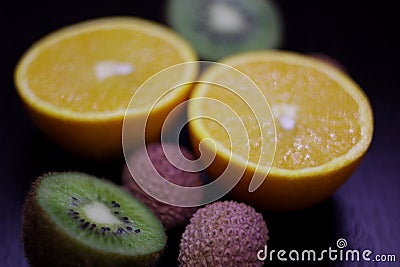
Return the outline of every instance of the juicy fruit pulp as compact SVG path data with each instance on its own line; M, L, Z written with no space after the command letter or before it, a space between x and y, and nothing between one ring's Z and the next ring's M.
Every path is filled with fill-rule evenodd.
M344 91L338 83L316 69L302 67L274 61L265 62L259 61L236 67L252 77L254 81L260 88L269 102L275 119L276 131L276 151L274 161L274 167L285 169L299 169L322 165L344 154L361 139L361 130L358 122L359 114L358 105L351 95ZM233 95L229 98L218 90L218 86L210 86L207 96L225 102L233 102L233 106L238 107L241 111L241 116L250 133L249 144L251 146L250 161L256 162L261 152L258 139L260 135L250 109L246 109ZM224 129L211 120L204 120L204 125L210 132L211 136L223 136L227 134ZM221 113L215 113L215 118L225 126L233 120ZM261 130L268 130L272 122L267 119L259 123L266 126ZM223 145L229 147L229 138L219 138ZM205 105L201 108L216 108ZM271 151L271 147L265 150ZM340 103L333 100L338 99Z
M24 210L23 236L27 257L33 263L41 262L55 266L69 264L94 264L102 266L109 264L145 264L154 262L165 246L166 240L165 233L159 220L141 203L129 194L110 182L102 181L89 175L78 173L59 173L45 176L37 181L31 192Z
M97 158L107 158L120 156L122 123L128 104L140 85L147 79L159 71L176 64L198 59L191 47L179 36L165 26L138 18L128 17L112 17L87 21L58 30L35 43L22 57L16 69L15 78L17 90L38 126L49 136L64 147L86 157ZM168 111L187 97L189 85L176 92L168 99L159 103L152 114L149 130L149 138L157 138L160 126ZM182 77L197 75L197 70L193 68L175 77L168 77L163 85L155 85L149 90L148 95L162 95L168 88L169 82L178 80ZM136 106L128 112L132 119L140 120L145 119L147 115L140 109L147 105L154 105L145 97L140 101L141 106Z
M240 121L217 112L213 116L220 124L207 120L198 120L190 123L193 144L196 148L200 139L211 136L223 147L229 148L234 154L232 161L246 169L245 176L232 193L244 201L269 209L289 209L305 207L315 203L330 195L350 176L366 151L371 141L373 129L372 112L368 100L359 87L347 76L336 68L309 57L293 53L276 51L268 52L261 51L233 56L222 61L249 76L258 86L270 105L272 117L256 120L252 112L260 112L256 109L252 110L252 106L257 99L253 99L248 103L244 103L237 95L218 90L218 86L208 84L195 86L191 98L208 96L229 105L240 115ZM247 193L249 180L259 157L271 156L275 151L274 160L269 174L261 187L254 193ZM240 81L235 77L229 77L212 69L207 71L204 79L224 84L228 81L240 88ZM219 109L211 102L204 101L196 105L189 105L189 118L201 115L209 111ZM218 175L227 163L229 157L220 152L220 156L208 170L214 177ZM248 140L229 140L228 136L238 130L242 121L248 134ZM247 147L250 147L249 160L250 167L243 165L245 161L239 161L238 158L247 158L245 152ZM269 138L261 139L261 132L265 132ZM225 129L219 125L225 125Z
M35 96L43 102L51 105L57 109L64 109L70 112L81 114L92 113L107 115L111 112L124 113L135 90L149 77L164 68L181 62L181 53L169 43L156 36L152 36L147 33L136 30L122 28L118 29L105 27L105 28L82 33L78 36L71 36L60 39L56 44L52 44L37 53L36 57L26 69L26 78L29 82L30 89L35 92ZM148 103L144 99L143 105L154 104Z

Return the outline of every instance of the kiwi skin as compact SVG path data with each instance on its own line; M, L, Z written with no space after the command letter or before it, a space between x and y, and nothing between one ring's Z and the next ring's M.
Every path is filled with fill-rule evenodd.
M52 266L56 267L93 266L99 267L126 266L154 266L162 252L146 255L139 255L134 258L131 256L105 252L100 254L100 253L70 237L61 229L55 225L44 210L38 204L37 188L46 175L40 177L34 182L25 202L23 210L22 229L22 237L24 245L25 255L29 264L33 267ZM56 174L52 172L50 175Z

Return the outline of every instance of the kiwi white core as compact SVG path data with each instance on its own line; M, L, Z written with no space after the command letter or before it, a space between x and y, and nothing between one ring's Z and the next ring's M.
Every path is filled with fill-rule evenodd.
M109 225L121 223L120 222L111 212L109 208L102 203L98 202L96 202L89 204L85 205L82 209L84 210L86 216L92 221L96 223L103 224L107 224Z
M209 25L212 30L217 32L226 33L232 33L241 32L246 29L246 24L245 19L239 10L232 6L228 4L221 2L216 1L213 5L208 8L209 12Z
M275 118L280 124L283 129L288 130L288 131L293 129L296 125L296 120L297 106L289 104L281 103L283 104L276 104L272 106L272 111Z
M124 62L106 61L101 61L97 63L96 64L94 69L95 75L99 81L101 81L107 78L114 76L120 76L127 75L131 74L134 70L134 66L132 64Z

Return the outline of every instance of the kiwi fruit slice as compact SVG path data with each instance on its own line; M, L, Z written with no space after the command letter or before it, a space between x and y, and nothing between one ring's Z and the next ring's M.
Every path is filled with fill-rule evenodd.
M162 224L150 210L130 194L108 180L101 180L95 177L84 173L71 172L69 173L53 173L41 177L34 183L24 206L23 225L23 238L26 257L32 266L154 266L166 243L166 236Z
M251 50L266 49L274 49L279 47L282 40L283 25L279 10L271 0L169 0L166 6L166 15L167 23L190 42L197 51L201 59L208 60L217 60L225 56L232 54Z

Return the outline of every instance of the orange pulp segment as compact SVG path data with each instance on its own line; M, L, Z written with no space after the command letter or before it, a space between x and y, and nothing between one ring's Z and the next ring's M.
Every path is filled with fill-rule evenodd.
M273 120L269 117L256 119L251 112L258 113L256 109L251 110L252 102L246 104L234 94L230 94L213 84L199 84L194 88L191 98L208 97L218 100L232 107L239 115L245 126L249 137L245 140L230 140L228 136L239 128L239 121L218 112L214 112L215 121L198 119L190 123L192 142L195 149L203 138L215 139L217 144L217 157L208 170L212 177L217 177L231 160L245 169L244 177L231 193L239 199L267 209L292 209L301 208L317 203L331 194L350 176L366 151L372 139L373 127L372 111L368 99L356 83L344 73L329 65L307 56L289 52L277 51L260 51L233 56L221 61L221 63L234 67L253 80L268 101ZM248 186L260 157L269 157L272 152L274 157L270 172L261 186L253 193L248 192ZM240 81L237 77L227 76L215 69L209 68L202 78L220 84L233 83L236 87ZM189 106L189 119L218 110L214 102L200 101ZM268 140L261 140L261 131L270 132ZM226 148L234 154L230 160ZM251 148L249 155L245 154L247 147ZM221 125L229 125L225 129ZM242 160L248 158L248 163Z
M110 17L83 22L57 31L36 42L24 55L16 68L15 79L17 90L39 127L52 138L68 149L90 157L107 157L121 152L121 137L122 121L130 100L138 87L152 75L163 69L176 64L198 59L190 45L178 35L166 27L143 19L130 17ZM163 113L186 98L189 91L189 86L185 90L181 90L160 104L157 120L162 121ZM147 94L161 94L170 81L166 80L165 85L155 86ZM136 117L142 107L153 104L143 96L142 106L130 111ZM192 68L180 74L184 76L196 76L197 69ZM159 127L154 124L152 136L156 136ZM180 79L179 75L170 79Z

